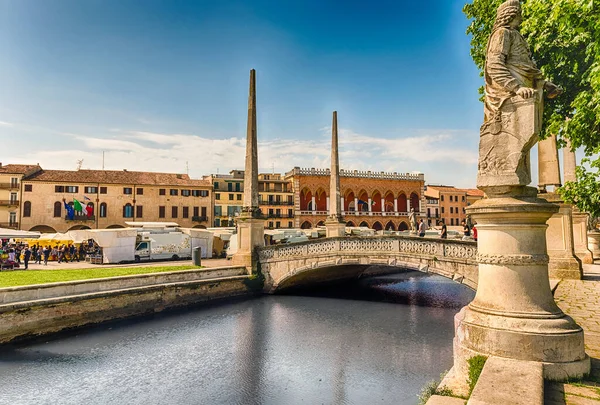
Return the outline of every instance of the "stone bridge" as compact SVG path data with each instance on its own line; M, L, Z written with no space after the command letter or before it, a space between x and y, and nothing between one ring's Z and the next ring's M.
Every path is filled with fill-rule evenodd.
M258 248L258 254L261 271L265 277L265 291L274 292L282 289L310 283L360 277L371 266L381 266L415 270L437 274L476 289L478 277L477 254L476 242L444 239L429 239L407 236L376 236L372 237L343 237L327 238L292 244Z

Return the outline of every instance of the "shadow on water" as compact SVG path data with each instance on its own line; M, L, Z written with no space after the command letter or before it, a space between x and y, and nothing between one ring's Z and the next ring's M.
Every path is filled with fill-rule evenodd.
M475 292L463 285L440 276L409 270L401 273L363 277L357 280L353 280L291 288L283 293L287 295L336 298L343 299L382 302L429 307L458 309L466 305L474 298Z

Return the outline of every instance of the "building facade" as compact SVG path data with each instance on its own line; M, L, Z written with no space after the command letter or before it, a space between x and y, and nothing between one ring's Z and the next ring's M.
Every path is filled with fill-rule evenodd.
M40 165L26 165L16 164L2 165L0 162L0 228L8 228L19 229L20 221L20 207L23 194L22 183L22 179L41 170Z
M290 182L283 179L281 174L262 173L258 175L259 206L266 219L265 228L273 229L294 227L294 196ZM213 226L218 227L235 226L235 217L240 214L243 206L244 170L232 170L229 174L225 175L214 174L206 178L213 184L214 192L214 221Z
M440 207L439 203L440 195L439 191L428 186L425 186L426 210L426 214L428 226L432 227L437 225L441 218L440 213Z
M97 170L79 170L73 171L51 170L40 170L22 179L23 194L20 212L20 229L44 232L64 232L77 229L97 229L126 227L126 222L136 221L155 222L177 222L181 227L198 228L205 228L212 224L212 184L206 181L190 179L187 174ZM70 214L65 204L72 208L73 214Z
M464 221L466 221L466 207L479 199L483 198L483 192L477 189L460 189L452 186L434 185L427 185L427 194L433 196L437 195L439 206L439 219L442 219L446 225L453 226L458 226Z
M378 230L409 230L408 216L412 208L420 218L425 218L424 174L410 174L361 171L352 171L340 170L340 185L342 214L348 226L363 226ZM291 183L294 191L295 212L294 227L304 229L323 225L327 217L329 205L330 175L329 169L302 169L297 167L285 174L285 179Z

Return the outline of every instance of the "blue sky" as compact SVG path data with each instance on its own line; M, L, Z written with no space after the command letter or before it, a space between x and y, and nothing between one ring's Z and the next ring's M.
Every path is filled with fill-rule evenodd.
M446 0L396 1L258 0L251 1L105 0L0 0L0 134L3 146L0 153L1 163L40 163L44 168L75 169L78 159L83 159L83 168L100 169L105 150L105 169L185 172L187 161L191 177L243 168L249 70L256 68L260 171L286 172L294 167L329 167L331 111L339 111L341 168L379 171L424 172L428 183L475 187L478 130L483 115L477 92L481 81L469 54L469 39L464 33L468 23L461 11L464 1Z

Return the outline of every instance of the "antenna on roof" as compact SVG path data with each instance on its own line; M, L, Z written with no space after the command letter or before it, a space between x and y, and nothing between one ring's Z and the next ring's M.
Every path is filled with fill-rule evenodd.
M81 168L84 160L82 159L78 160L77 161L77 169L75 170L79 171Z
M102 151L102 169L103 171L105 167L105 163L104 156L105 158L105 153L106 152Z
M186 162L186 174L190 175L189 174L189 165L187 160Z
M273 161L272 166L272 173L275 174L274 163Z

